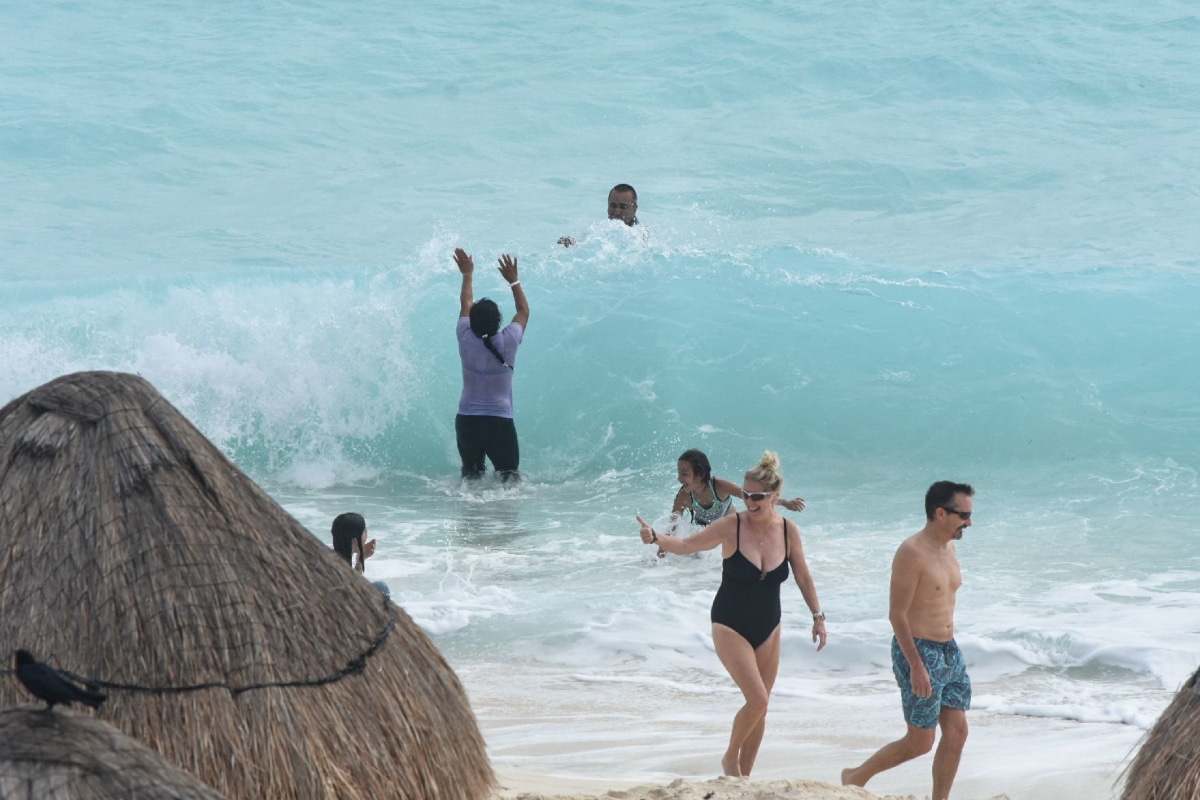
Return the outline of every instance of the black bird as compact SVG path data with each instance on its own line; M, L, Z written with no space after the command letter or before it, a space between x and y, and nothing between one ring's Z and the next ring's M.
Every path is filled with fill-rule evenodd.
M78 686L53 667L39 662L27 651L18 649L15 653L15 668L17 679L31 694L47 703L47 711L57 704L69 705L74 700L94 708L98 708L107 698L106 694L82 688Z

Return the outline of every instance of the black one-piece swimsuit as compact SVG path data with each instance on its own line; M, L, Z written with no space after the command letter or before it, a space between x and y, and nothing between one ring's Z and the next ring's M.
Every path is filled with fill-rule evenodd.
M786 519L784 522L785 555L783 561L769 572L765 572L748 560L740 550L740 513L737 518L737 549L733 555L723 560L722 579L711 609L711 622L727 626L739 634L755 649L765 642L781 621L780 587L789 577Z

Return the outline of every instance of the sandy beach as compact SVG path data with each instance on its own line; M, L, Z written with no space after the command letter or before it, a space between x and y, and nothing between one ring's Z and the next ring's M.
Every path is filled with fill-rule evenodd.
M476 683L469 672L464 677L499 780L498 798L527 800L613 798L617 800L845 800L869 798L927 798L931 789L931 754L876 776L866 790L838 786L841 769L858 763L902 731L890 708L873 712L803 697L776 696L753 779L716 778L733 698L678 694L635 685L626 686L624 708L610 702L611 695L590 692L580 695L581 684L564 676L498 685ZM971 731L952 795L957 800L1110 800L1117 796L1118 780L1145 731L1127 725L1078 723L1071 720L978 712L970 714Z
M524 788L515 788L532 780L533 776L512 775L501 781L511 788L503 788L497 797L515 800L921 800L921 795L876 795L864 789L836 786L825 782L799 779L795 780L758 781L747 779L720 777L702 781L679 778L667 784L646 784L594 793L583 786L570 787L564 784L556 788L531 786ZM986 800L1012 800L1005 795L996 795ZM985 800L983 796L970 800Z

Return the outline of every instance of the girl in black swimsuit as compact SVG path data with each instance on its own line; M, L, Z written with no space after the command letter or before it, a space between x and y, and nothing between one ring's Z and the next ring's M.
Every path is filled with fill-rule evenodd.
M639 516L643 543L656 543L668 553L689 554L723 546L722 583L712 606L712 628L715 651L743 694L745 703L735 716L728 747L722 759L724 775L749 776L762 740L770 695L778 672L780 652L780 611L779 588L788 578L789 568L814 618L812 638L821 650L827 641L824 619L814 583L805 559L798 529L783 519L777 511L783 480L777 455L767 450L758 464L745 474L741 495L747 511L721 518L687 538L657 532Z

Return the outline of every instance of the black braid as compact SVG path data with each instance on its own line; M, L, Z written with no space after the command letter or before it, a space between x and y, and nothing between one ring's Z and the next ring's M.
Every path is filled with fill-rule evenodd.
M490 335L484 334L481 337L485 346L496 358L501 363L512 371L512 366L508 364L502 355L497 349L493 343Z

